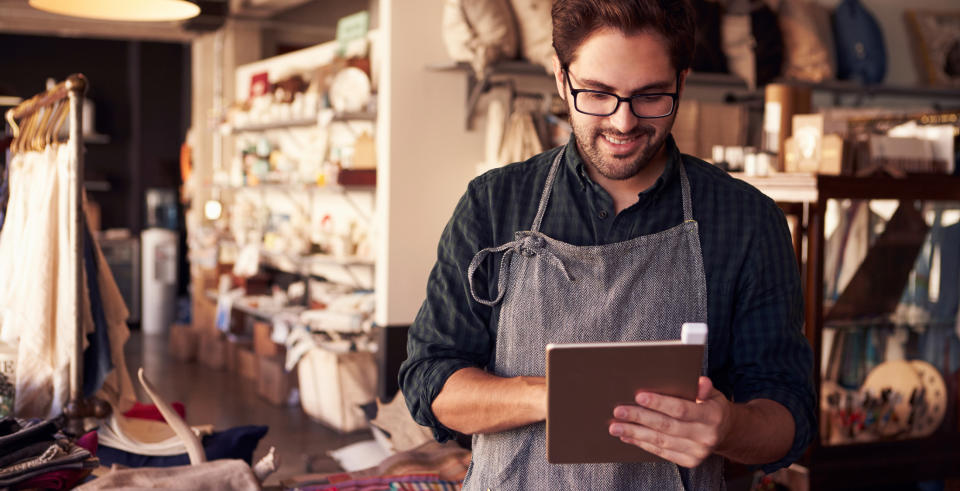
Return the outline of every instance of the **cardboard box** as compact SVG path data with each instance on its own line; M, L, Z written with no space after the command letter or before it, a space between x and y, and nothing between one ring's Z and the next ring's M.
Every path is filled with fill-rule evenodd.
M747 142L748 113L746 107L740 104L730 104L689 100L682 100L677 110L677 114L672 133L680 151L703 159L712 160L712 150L714 145L729 146L744 146Z
M284 358L274 357L257 356L258 364L258 394L263 398L272 404L279 406L285 406L289 405L291 392L293 388L297 387L297 379L295 373L289 373L284 370Z
M216 302L206 296L204 291L199 292L195 290L192 295L192 324L194 329L198 331L216 331L215 323L216 319Z
M225 368L227 355L227 342L224 335L217 331L206 330L201 332L199 336L200 340L198 345L197 358L204 365L212 369L217 370Z
M699 114L697 156L704 159L712 158L712 149L714 145L733 146L744 146L747 142L747 124L748 116L746 107L742 105L711 102L700 102ZM681 152L687 152L681 147Z
M253 324L253 350L257 355L269 357L285 357L285 347L272 341L271 337L272 331L272 324L258 321Z
M821 158L819 168L819 173L829 175L853 175L852 160L849 149L849 145L845 143L844 139L837 135L828 134L824 135L821 146Z
M181 361L192 361L196 359L198 338L197 331L188 325L174 324L170 326L168 342L168 352L172 357Z
M227 370L238 373L240 372L238 352L244 350L251 350L253 343L250 338L239 337L234 335L227 335L227 345L225 363Z
M370 352L335 352L317 347L307 352L299 362L298 369L301 407L308 416L341 432L349 432L367 427L367 420L360 406L376 399L377 369L375 355Z
M236 352L236 360L237 368L236 372L243 378L249 380L258 381L259 377L259 363L257 355L252 350L245 348L239 348Z

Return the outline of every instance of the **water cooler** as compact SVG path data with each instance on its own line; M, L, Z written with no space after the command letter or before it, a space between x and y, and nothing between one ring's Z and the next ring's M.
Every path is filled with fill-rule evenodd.
M166 334L170 325L176 318L179 240L177 214L177 200L175 191L163 189L149 189L146 194L147 228L141 232L141 262L142 266L141 285L141 327L146 335Z

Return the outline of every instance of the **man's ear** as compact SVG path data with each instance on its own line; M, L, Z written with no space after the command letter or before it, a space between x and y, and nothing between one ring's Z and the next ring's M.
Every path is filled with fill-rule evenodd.
M566 101L566 94L565 85L562 66L556 52L552 57L554 75L557 88L559 95L562 100Z
M682 98L683 93L685 88L685 82L692 69L688 68L679 73L677 92L678 90L678 98Z

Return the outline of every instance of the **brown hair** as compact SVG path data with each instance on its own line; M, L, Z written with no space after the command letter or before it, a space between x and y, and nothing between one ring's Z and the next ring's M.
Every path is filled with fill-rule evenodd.
M626 34L632 34L648 29L658 33L666 39L669 48L671 61L678 72L687 68L692 64L695 42L695 12L688 0L555 0L552 10L553 30L553 45L563 68L573 62L576 50L587 37L598 29L609 27L617 29Z

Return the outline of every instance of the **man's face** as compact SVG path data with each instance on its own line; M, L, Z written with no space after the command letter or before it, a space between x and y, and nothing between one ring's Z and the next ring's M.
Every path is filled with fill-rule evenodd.
M589 89L615 93L623 97L646 93L678 92L682 87L677 87L678 77L670 58L666 41L658 34L648 31L627 35L618 30L606 28L596 31L582 43L568 69L570 84L574 89ZM624 180L636 176L657 156L671 130L676 112L666 117L655 119L642 119L635 116L626 102L621 102L615 113L604 117L582 114L574 108L573 99L558 60L554 59L554 65L558 88L568 103L571 123L579 149L587 164L602 176L612 180Z

